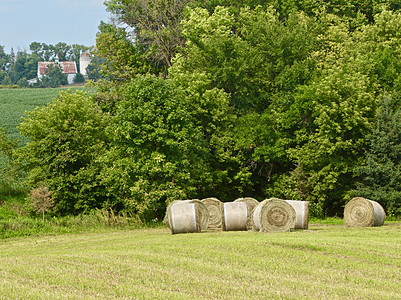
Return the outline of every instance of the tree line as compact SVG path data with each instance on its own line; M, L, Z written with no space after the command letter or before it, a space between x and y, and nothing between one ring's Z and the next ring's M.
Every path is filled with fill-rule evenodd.
M75 62L79 71L80 57L81 52L89 52L93 47L75 44L71 45L61 42L54 45L50 44L36 42L32 42L29 46L29 52L25 50L15 52L13 47L8 55L3 48L5 47L0 45L0 85L8 86L11 85L17 85L21 87L28 87L28 81L37 77L38 62L43 61L54 61L56 56L58 57L60 61L75 61ZM41 84L36 84L37 87L46 87L48 86L55 87L59 85L67 84L67 80L63 74L59 70L49 70L47 77L49 79ZM99 79L96 68L96 58L89 68L88 76L95 81Z
M28 114L18 129L31 141L16 151L15 157L25 165L29 185L33 188L42 185L50 187L58 213L80 213L99 207L133 211L145 219L160 218L171 200L216 197L227 202L246 195L261 199L273 197L309 201L313 216L340 215L346 202L356 195L378 201L391 215L401 214L401 175L400 170L401 148L400 114L401 76L401 17L399 1L324 1L318 0L290 1L225 1L109 0L104 4L115 16L114 23L101 23L97 37L96 54L102 61L100 71L104 79L98 82L98 93L92 97L81 94L64 93L52 103Z

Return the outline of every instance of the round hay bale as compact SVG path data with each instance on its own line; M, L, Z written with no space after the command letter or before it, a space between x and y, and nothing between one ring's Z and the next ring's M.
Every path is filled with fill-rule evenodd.
M309 215L309 202L307 201L286 200L285 200L288 203L293 207L296 213L295 224L295 229L308 229Z
M213 197L211 198L206 198L201 200L201 202L205 205L208 210L209 214L209 224L207 229L210 230L224 230L225 226L224 225L224 204L218 199Z
M209 213L206 207L200 200L196 199L191 199L193 200L176 200L169 204L168 208L167 206L166 214L164 218L163 223L167 225L170 229L172 228L170 220L170 210L171 206L181 202L186 203L191 203L195 204L197 217L199 221L200 229L203 230L207 230L209 223Z
M382 206L378 202L361 197L355 197L345 205L344 214L344 220L347 226L352 227L361 227L380 226L384 223L385 219L385 212Z
M225 230L228 231L237 231L242 230L246 231L247 229L247 207L245 203L241 202L226 202L228 203L224 203L224 216Z
M252 217L253 211L255 207L259 204L259 201L253 198L249 197L245 197L243 198L239 198L234 201L235 202L242 202L246 204L247 208L247 215L248 213L247 220L247 229L250 230L251 230L253 226Z
M271 232L288 231L295 227L295 221L296 213L294 209L290 204L283 200L275 198L271 198L263 201L258 204L255 208L253 214L253 223L255 229L261 232Z
M172 234L183 233L187 233L200 232L199 216L196 212L196 204L194 203L177 202L169 207L169 214L168 212L170 227Z

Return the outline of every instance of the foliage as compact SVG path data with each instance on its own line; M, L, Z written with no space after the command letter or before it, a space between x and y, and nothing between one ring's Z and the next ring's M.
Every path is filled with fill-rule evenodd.
M131 41L129 35L125 29L111 24L102 23L100 27L99 26L100 31L97 36L96 56L104 60L101 66L101 74L110 80L120 82L135 77L136 74L144 74L151 70L152 66L144 55L144 50L142 47L134 45Z
M19 166L16 162L14 156L14 151L17 147L18 144L16 140L9 137L3 128L0 128L0 195L4 196L9 195L17 195L26 191L22 183L23 174L19 168Z
M304 171L308 176L309 183L312 187L309 200L315 202L321 202L323 209L330 214L341 213L344 198L352 187L353 168L360 163L362 158L365 144L365 135L368 131L370 122L374 118L375 108L375 99L369 89L369 83L367 78L357 73L345 74L341 71L332 70L326 77L321 77L319 81L299 89L299 98L292 104L296 106L299 102L306 103L312 109L307 117L313 121L306 127L297 127L296 138L299 143L297 147L289 150L291 157L299 163Z
M345 203L351 197L357 181L367 185L371 180L374 160L371 152L381 141L369 132L381 122L377 109L379 101L386 93L399 100L401 93L401 15L396 1L326 1L320 0L290 1L225 1L109 0L104 4L115 17L114 22L100 24L95 53L97 63L92 66L98 89L94 100L101 110L93 114L94 104L85 107L91 112L87 120L96 120L88 132L83 116L78 130L69 117L59 117L57 110L49 107L47 112L30 114L28 119L44 120L43 135L29 131L30 145L21 149L21 158L26 159L31 183L44 181L54 193L55 200L64 199L58 206L60 212L77 212L100 208L135 212L145 221L162 215L167 204L172 200L215 196L224 201L231 201L240 196L252 196L259 199L278 197L310 201L311 213L316 216L341 215ZM0 70L0 80L11 82L23 73L13 66L27 64L23 54L5 54L0 52L0 59L14 63L10 71L6 62ZM398 213L398 193L401 188L393 184L391 196L386 196L388 208ZM47 124L55 115L71 127L55 134L56 122ZM77 130L85 133L82 138L92 151L89 156L78 146ZM33 51L40 57L53 50L40 44L33 44ZM397 178L398 162L389 160L385 167ZM68 46L59 44L59 56L68 54ZM386 188L378 188L385 195L389 191L387 183L381 182ZM22 128L32 121L24 120ZM359 167L368 165L370 171Z
M37 76L37 72L38 62L40 61L40 57L34 54L30 55L29 55L25 52L18 52L16 58L16 59L12 66L12 73L14 77L14 81L15 83L22 78L31 79L35 78Z
M150 73L158 73L157 68L151 63L146 54L145 50L142 46L134 45L131 40L127 31L123 28L110 24L101 23L100 31L97 37L96 57L98 58L95 62L95 67L89 74L89 78L105 78L97 82L98 92L96 96L96 100L100 105L104 111L114 112L115 108L115 104L118 100L113 86L129 81L139 75Z
M59 56L58 57L60 61L75 61L79 67L79 62L81 52L86 52L91 49L91 47L75 44L69 45L65 43L61 42L54 45L51 44L47 45L46 43L32 42L29 46L33 56L39 57L41 61L50 61L54 60L55 56Z
M231 201L239 197L245 193L251 193L253 189L250 179L251 173L247 165L243 164L245 157L243 152L236 149L235 145L234 124L237 120L229 103L230 99L228 94L222 89L213 87L212 81L206 73L191 72L190 70L181 72L181 70L171 68L168 80L172 80L174 84L182 89L190 106L189 110L191 114L192 121L201 131L209 154L207 160L210 168L209 179L211 183L211 187L205 187L204 192L199 191L198 197L214 195L218 196L222 201Z
M74 78L73 82L76 83L83 83L85 82L85 78L81 73L77 73Z
M185 44L180 32L181 26L180 24L185 6L191 0L178 0L174 1L160 0L136 0L132 1L120 0L109 0L104 2L108 10L114 14L119 21L125 23L134 32L130 35L135 38L135 44L143 46L148 51L147 55L158 64L160 64L161 72L166 73L166 67L171 67L171 60L178 48Z
M196 197L197 190L202 188L208 177L208 170L205 164L207 154L203 140L199 130L192 122L189 106L182 92L167 81L153 77L139 77L117 91L121 99L118 103L116 113L108 132L113 139L111 148L100 160L107 166L102 171L102 183L105 187L109 197L110 205L138 213L140 217L149 220L156 217L161 218L168 203L177 199L184 199Z
M102 207L105 197L104 187L99 184L99 167L96 163L97 157L104 153L106 140L105 131L107 119L92 102L90 98L81 92L72 93L68 91L63 93L50 104L27 113L26 117L22 119L19 129L21 133L28 138L29 142L17 152L20 161L24 163L28 173L28 182L31 187L35 187L37 183L42 182L52 190L55 203L55 210L60 213L76 213L89 210L98 207Z
M354 193L359 196L365 197L378 202L383 206L386 212L397 215L401 214L401 188L400 184L401 180L401 111L399 102L390 96L385 96L381 101L377 119L375 126L367 137L369 143L366 152L366 163L362 166L357 166L357 173L360 180Z

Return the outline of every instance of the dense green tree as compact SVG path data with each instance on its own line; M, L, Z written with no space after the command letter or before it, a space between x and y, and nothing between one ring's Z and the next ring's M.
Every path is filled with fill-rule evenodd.
M167 204L175 199L190 199L198 196L200 192L212 183L209 177L207 165L207 149L200 130L193 123L189 104L181 90L177 88L169 82L156 77L139 77L117 91L121 99L118 103L116 113L108 131L113 138L111 149L101 159L106 166L102 171L102 183L106 188L111 203L118 208L124 207L139 214L143 219L162 218Z
M130 27L132 31L132 35L137 45L141 45L146 48L147 57L160 64L163 73L165 73L167 67L171 66L171 60L178 48L184 45L184 41L181 35L181 22L184 9L190 0L177 0L173 1L163 0L135 0L131 1L123 0L107 0L105 4L108 10L113 13L120 22L124 23Z
M91 61L87 68L86 67L87 75L88 79L95 81L95 82L102 78L101 73L100 75L101 70L101 66L106 64L106 59L103 59L97 56L94 56L91 60Z
M95 55L101 59L101 74L110 81L122 82L133 78L138 74L147 74L153 67L149 61L144 58L144 49L139 46L135 46L132 42L127 31L123 28L110 24L102 23L97 38L97 45Z
M252 182L250 181L251 173L248 165L243 162L247 160L246 153L236 147L235 132L234 128L238 120L232 107L230 107L230 97L224 90L214 87L212 81L206 73L188 70L181 72L173 73L173 69L168 80L172 80L176 86L181 88L184 92L190 106L190 110L193 122L201 131L209 153L208 162L210 169L209 179L211 183L203 193L199 191L199 196L204 195L208 196L213 195L224 201L231 201L246 194L254 194Z
M17 57L14 64L13 65L14 77L15 75L14 81L16 82L22 78L31 79L35 78L37 75L37 71L38 63L41 59L35 54L30 55L25 52L18 52Z
M368 145L366 148L366 163L362 166L357 167L357 173L359 181L357 185L357 189L354 191L355 195L364 197L379 202L389 214L401 214L401 114L400 103L392 97L387 96L381 101L377 119L375 126L367 137Z
M241 9L238 16L228 8L218 7L212 15L204 9L195 9L190 13L187 21L183 23L183 33L187 40L187 46L173 62L173 66L169 70L171 78L179 78L178 81L182 81L182 74L193 73L202 73L209 81L209 88L214 87L222 90L229 95L230 105L237 119L234 126L231 130L234 134L231 146L230 159L243 161L237 165L237 173L245 167L253 172L254 195L261 198L266 196L265 189L277 172L284 172L291 168L290 159L285 147L296 145L295 141L288 145L289 136L278 131L282 122L287 122L283 114L294 99L290 96L297 87L310 81L313 76L316 64L310 54L312 50L317 50L319 45L317 38L324 30L319 27L316 21L301 14L293 14L286 23L280 21L274 9ZM231 28L237 28L234 33ZM236 152L242 154L237 157Z
M90 73L90 76L95 75L98 67L100 70L98 76L105 79L98 82L98 92L96 98L98 102L105 111L113 112L115 108L115 103L118 99L115 92L115 84L117 86L130 81L138 75L150 73L157 74L158 70L145 55L145 49L132 43L126 30L111 24L101 23L100 27L100 31L97 37L97 45L95 55L98 58L93 62L95 66L95 74Z
M9 58L8 56L5 52L4 50L4 46L1 46L0 44L0 70L1 70L5 71L7 66L8 60L9 62Z
M85 78L84 77L81 73L77 73L74 78L73 82L76 83L83 83L85 82Z
M5 86L12 85L12 81L9 75L7 74L5 74L3 78L3 79L0 84ZM1 77L1 73L0 75Z
M96 162L98 157L104 153L106 141L105 130L107 123L107 117L100 112L98 108L88 96L81 92L62 92L60 96L46 106L30 111L18 127L22 135L26 137L29 141L25 146L19 149L17 153L19 160L23 162L28 173L27 181L30 187L35 188L39 182L48 186L53 193L55 208L59 213L77 213L103 207L106 200L105 187L101 185L99 175L101 166Z

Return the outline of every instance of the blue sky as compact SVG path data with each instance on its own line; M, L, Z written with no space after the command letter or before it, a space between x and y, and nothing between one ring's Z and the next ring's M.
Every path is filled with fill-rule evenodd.
M25 50L29 51L29 46L31 42L37 42L56 45L59 42L64 42L68 44L81 44L87 46L95 45L96 35L101 20L108 22L110 15L103 4L104 0L0 0L0 45L4 47L7 54L13 46L14 51L21 50Z

